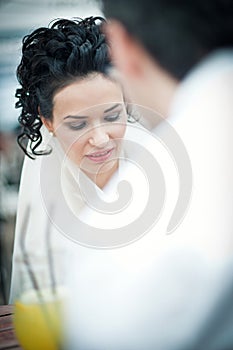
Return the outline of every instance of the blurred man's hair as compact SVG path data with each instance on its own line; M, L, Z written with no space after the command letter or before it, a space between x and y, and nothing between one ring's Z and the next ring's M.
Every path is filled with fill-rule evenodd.
M114 18L123 23L129 32L141 41L150 54L159 62L159 64L177 78L182 79L189 70L202 58L211 51L220 48L233 47L233 0L119 0L115 1L109 0L103 0L104 7L103 8L104 13L107 18Z

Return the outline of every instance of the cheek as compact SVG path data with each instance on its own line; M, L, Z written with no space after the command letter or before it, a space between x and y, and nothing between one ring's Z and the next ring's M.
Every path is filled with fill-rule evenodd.
M113 135L112 133L114 139L123 139L126 131L126 124L122 125L118 125L114 128L113 133Z
M69 151L70 148L73 142L75 141L74 136L71 132L62 126L64 125L60 125L55 131L55 134L64 151L66 152Z
M61 126L58 130L57 128L56 136L64 151L67 152L72 152L76 150L77 151L82 149L85 142L84 137L79 133L74 132L76 131L71 131Z
M79 140L79 141L74 142L70 147L70 150L68 154L68 157L75 161L75 163L79 165L83 158L84 154L85 146L85 142L83 142Z
M71 159L73 161L78 165L81 163L84 153L85 144L85 140L84 140L76 135L76 137L73 135L67 135L70 133L68 133L64 135L57 135L57 138L63 149L67 157ZM77 138L79 138L78 142Z

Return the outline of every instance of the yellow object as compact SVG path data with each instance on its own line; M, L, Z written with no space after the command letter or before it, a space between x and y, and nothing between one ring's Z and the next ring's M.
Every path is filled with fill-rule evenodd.
M61 299L52 297L51 292L49 296L48 291L43 294L43 300L46 302L40 303L34 291L31 291L24 294L20 300L15 301L14 318L14 326L16 335L20 343L24 350L61 350L62 333L61 320L61 308L62 304Z

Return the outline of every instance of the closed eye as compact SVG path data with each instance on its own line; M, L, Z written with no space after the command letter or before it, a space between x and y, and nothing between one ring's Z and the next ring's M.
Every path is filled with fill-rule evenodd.
M80 130L86 127L87 123L84 121L85 122L77 123L69 123L68 125L71 130Z
M107 116L103 119L109 122L113 122L118 120L119 119L121 115L120 116L120 111L119 113L112 115Z

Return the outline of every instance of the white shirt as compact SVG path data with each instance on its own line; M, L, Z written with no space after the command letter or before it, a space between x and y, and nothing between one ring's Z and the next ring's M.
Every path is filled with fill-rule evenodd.
M232 110L233 104L233 52L216 52L193 70L178 89L168 121L173 127L183 142L189 156L192 168L192 194L186 214L178 227L170 235L166 234L172 210L164 213L151 231L132 244L113 250L96 250L83 247L76 250L70 259L70 266L76 266L75 272L70 269L71 302L67 316L69 332L70 349L133 350L206 349L217 350L233 347L233 313L230 299L226 308L224 304L232 283L232 236L233 183L232 179L233 139L231 135L233 128ZM167 129L166 122L156 128L156 134L163 136ZM174 175L171 171L165 183L177 185ZM175 207L174 196L177 194L174 190L171 201L167 200L166 205ZM217 322L220 316L223 326ZM225 310L222 316L221 305Z

